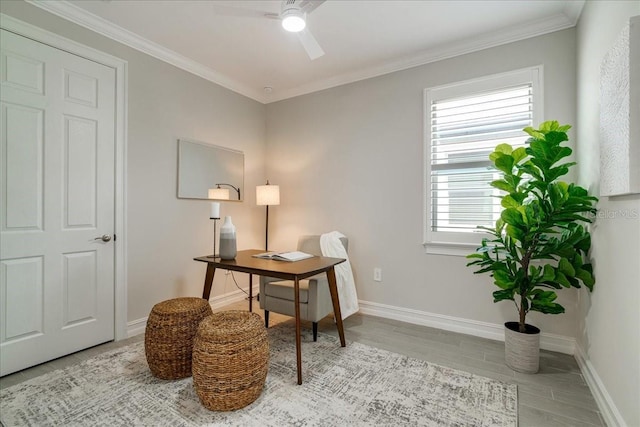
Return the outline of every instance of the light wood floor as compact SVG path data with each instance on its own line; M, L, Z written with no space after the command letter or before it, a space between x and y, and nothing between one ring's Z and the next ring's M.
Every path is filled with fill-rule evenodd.
M344 321L346 339L420 359L518 385L519 427L588 426L604 426L596 404L573 356L545 351L541 352L540 373L533 375L516 373L504 364L504 344L500 342L367 315L355 314ZM0 378L0 388L5 388L50 371L74 364L108 350L142 340L143 334L122 341L104 344L10 375ZM319 331L337 336L337 332L332 319L328 317L319 323ZM292 318L270 312L270 325L282 322L293 322ZM243 301L215 310L248 309L248 301ZM254 311L263 314L254 300ZM311 328L311 324L303 322L303 327Z

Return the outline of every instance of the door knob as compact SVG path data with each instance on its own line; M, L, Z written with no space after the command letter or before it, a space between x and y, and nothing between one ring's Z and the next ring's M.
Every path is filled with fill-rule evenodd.
M105 234L99 237L97 237L93 240L102 240L104 242L109 242L111 240L111 236L107 234Z

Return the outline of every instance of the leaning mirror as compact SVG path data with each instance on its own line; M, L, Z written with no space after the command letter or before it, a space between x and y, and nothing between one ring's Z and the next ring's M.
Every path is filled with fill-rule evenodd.
M199 199L208 199L209 189L220 188L229 190L229 200L241 201L244 194L243 184L244 178L244 154L239 151L195 141L178 139L178 198Z

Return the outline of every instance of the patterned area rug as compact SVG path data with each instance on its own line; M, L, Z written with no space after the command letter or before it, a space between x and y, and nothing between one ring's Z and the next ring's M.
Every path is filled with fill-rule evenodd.
M268 376L262 395L252 404L238 411L223 413L209 411L200 405L191 378L174 381L158 380L150 374L144 355L144 344L140 342L105 353L76 365L52 372L0 391L0 418L6 427L22 426L291 426L517 426L517 392L515 384L509 384L418 360L353 342L342 348L335 337L318 333L318 343L313 343L310 333L303 336L303 385L296 385L295 336L292 325L284 324L269 328L270 348L270 363Z

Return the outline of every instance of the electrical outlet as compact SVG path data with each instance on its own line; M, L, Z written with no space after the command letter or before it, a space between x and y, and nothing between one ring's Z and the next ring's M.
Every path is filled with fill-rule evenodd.
M374 268L373 277L374 281L381 282L382 280L382 272L381 268Z

